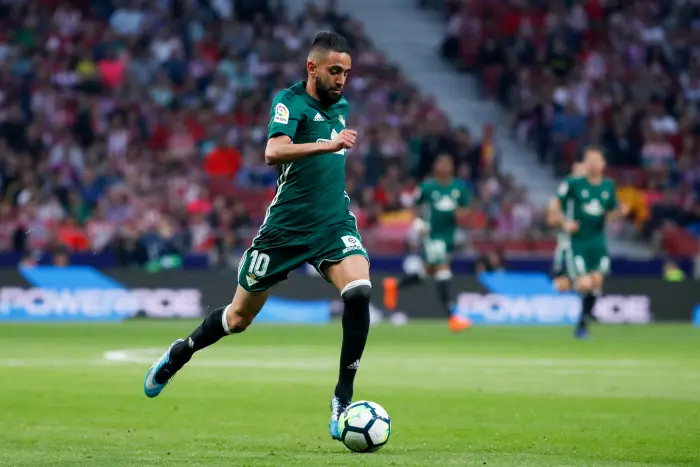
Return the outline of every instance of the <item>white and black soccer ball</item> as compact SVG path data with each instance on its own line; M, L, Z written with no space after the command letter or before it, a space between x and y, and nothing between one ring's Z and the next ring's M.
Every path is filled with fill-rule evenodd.
M391 433L391 422L387 411L377 403L366 401L359 401L350 405L340 417L339 424L341 439L345 446L354 452L367 453L377 451L387 444Z

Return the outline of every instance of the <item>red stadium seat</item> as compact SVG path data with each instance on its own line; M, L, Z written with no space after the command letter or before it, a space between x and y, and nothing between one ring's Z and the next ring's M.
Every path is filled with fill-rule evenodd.
M665 227L662 232L662 248L667 254L673 257L692 257L700 252L700 244L697 239L686 230L678 227Z
M488 225L488 218L484 213L480 211L473 210L464 215L458 217L458 224L460 227L468 229L470 231L481 231L486 229Z

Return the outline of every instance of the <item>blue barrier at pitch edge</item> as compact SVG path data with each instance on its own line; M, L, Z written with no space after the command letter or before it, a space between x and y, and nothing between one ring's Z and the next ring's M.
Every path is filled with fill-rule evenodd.
M330 301L322 300L309 301L305 300L292 300L270 297L267 301L260 313L256 318L256 323L287 324L320 324L329 322L331 319L331 306Z
M475 293L461 293L458 297L456 312L470 319L474 324L481 325L495 324L500 325L570 325L576 321L581 311L581 302L576 296L569 294L560 294L555 291L550 277L544 273L495 272L497 273L481 273L478 278L482 285L490 292L486 295Z
M0 321L119 321L142 313L146 316L166 318L182 317L195 318L202 314L201 293L198 289L173 288L128 288L116 280L89 266L72 266L57 268L49 266L22 268L18 271L32 287L28 289L23 287L0 287ZM312 324L329 322L331 318L331 308L329 300L293 300L270 297L257 318L256 322L271 323L297 323Z
M62 268L46 266L19 268L20 275L34 287L32 292L2 291L0 303L0 320L21 321L119 321L131 315L127 306L120 306L124 301L124 296L128 293L125 287L99 271L89 266L74 266Z

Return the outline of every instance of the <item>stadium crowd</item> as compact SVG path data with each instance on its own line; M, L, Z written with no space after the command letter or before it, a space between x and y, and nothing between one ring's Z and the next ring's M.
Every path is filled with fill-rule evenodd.
M664 245L672 254L692 253L699 243L692 236L700 237L700 6L697 2L682 0L424 0L424 6L443 8L448 29L441 50L443 57L477 76L485 98L495 98L510 111L513 133L536 151L542 164L550 165L557 176L565 175L585 145L594 144L604 148L614 177L618 180L621 199L632 207L633 221L642 237L650 239L663 230L673 234Z
M358 218L368 232L372 226L401 223L415 183L426 175L437 155L446 151L454 156L459 176L471 181L476 201L473 222L491 225L513 235L532 228L537 222L536 212L510 178L498 172L498 153L489 127L477 142L466 129L454 129L429 97L423 96L372 46L359 23L328 8L324 10L311 6L297 18L289 18L284 8L265 1L148 2L144 0L55 2L47 0L0 1L0 251L76 250L98 252L113 248L125 264L171 253L228 251L249 242L274 192L277 170L264 164L263 155L271 99L279 90L303 78L306 45L317 30L333 28L347 36L354 51L353 72L346 95L352 106L350 126L362 135L347 161L347 186Z

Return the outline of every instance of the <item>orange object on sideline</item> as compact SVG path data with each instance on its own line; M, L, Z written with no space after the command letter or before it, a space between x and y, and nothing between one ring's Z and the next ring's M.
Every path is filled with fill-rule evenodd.
M392 311L396 309L398 300L398 283L396 278L390 277L383 280L384 296L384 305L386 309Z
M472 326L472 322L467 318L462 317L458 316L452 316L449 320L449 327L451 331L456 332L460 332L466 330Z

